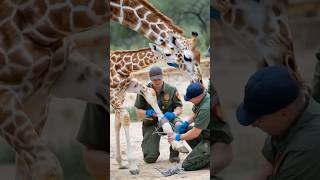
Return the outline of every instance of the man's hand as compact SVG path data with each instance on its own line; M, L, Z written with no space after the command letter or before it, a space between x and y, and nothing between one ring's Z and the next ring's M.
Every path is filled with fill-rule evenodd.
M175 113L171 112L166 112L164 115L164 117L170 121L173 121L176 117Z
M154 117L158 117L157 116L156 112L152 109L149 109L145 111L145 113L146 117L150 118Z
M189 126L189 123L187 121L183 121L179 123L176 123L176 128L177 132L181 134L184 133L185 133L185 132Z

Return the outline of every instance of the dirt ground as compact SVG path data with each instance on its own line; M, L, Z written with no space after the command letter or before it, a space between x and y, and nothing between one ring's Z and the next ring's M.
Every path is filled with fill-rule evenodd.
M114 114L111 115L110 128L111 126L110 135L110 176L111 180L137 179L142 180L159 179L159 180L163 179L170 180L176 179L195 180L193 179L201 180L208 179L210 173L208 169L201 170L197 171L188 172L184 172L181 174L165 177L155 168L162 169L166 169L177 165L177 163L170 163L168 159L169 157L169 145L166 139L163 137L160 142L160 155L156 163L152 164L146 164L143 160L143 156L141 148L142 136L142 122L135 122L131 123L130 130L131 140L134 151L134 155L137 159L138 165L140 171L139 175L131 175L128 169L119 169L115 158L116 149L115 140L114 119ZM126 159L126 142L124 132L121 128L121 150L123 159ZM185 158L187 154L180 154L180 158L181 160L180 165ZM127 163L127 161L124 162Z

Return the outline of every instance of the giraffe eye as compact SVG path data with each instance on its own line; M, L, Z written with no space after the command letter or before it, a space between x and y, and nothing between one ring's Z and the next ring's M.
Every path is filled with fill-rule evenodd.
M174 50L174 48L172 47L169 49Z
M170 54L166 54L168 53L164 54L168 57L172 55Z
M191 62L193 60L190 58L186 58L188 57L184 56L184 60L188 62Z

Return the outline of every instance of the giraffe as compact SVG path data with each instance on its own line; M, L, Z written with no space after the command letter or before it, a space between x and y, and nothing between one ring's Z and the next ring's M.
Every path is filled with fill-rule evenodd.
M103 72L99 67L93 65L86 59L80 56L78 52L72 52L72 42L68 39L71 35L94 28L109 21L109 4L107 0L67 1L52 0L48 1L38 1L34 0L24 1L2 0L0 8L0 85L0 133L17 153L16 166L16 179L63 179L62 170L58 161L54 155L39 138L46 122L49 102L52 95L67 98L76 98L99 104L105 107L108 100L106 84L110 81L104 77Z
M163 118L163 114L157 104L156 94L154 90L145 86L132 77L130 73L138 71L155 63L161 60L165 60L169 57L174 58L173 52L166 48L164 40L160 45L149 43L150 48L146 48L137 50L115 51L111 51L110 58L110 102L115 111L116 148L116 159L120 166L120 168L127 168L123 165L120 150L120 140L119 135L121 126L123 125L125 132L127 144L129 167L131 174L138 174L139 170L136 164L132 151L129 132L130 121L128 112L124 108L124 103L126 92L141 94L153 108L157 113L159 121L163 128L164 132L168 133L173 132L171 127L167 120ZM189 150L182 145L175 141L170 145L175 149L181 152L187 153ZM176 61L177 62L176 67L181 71L187 71L186 64L183 63L183 58L179 57ZM193 32L193 41L196 41L197 33Z
M153 6L149 1L145 0L119 0L110 2L111 18L112 20L121 24L143 35L154 43L159 44L164 40L170 49L174 50L177 57L183 57L184 64L186 64L187 72L191 78L191 81L196 82L202 82L200 68L200 52L194 44L193 38L188 39L184 37L184 33L182 29L176 25L174 23L171 19L164 15ZM174 67L177 67L175 62L168 60L168 63Z
M298 82L299 82L301 86L306 87L305 83L299 72L295 59L293 42L291 33L289 27L287 13L289 4L288 0L218 0L213 1L211 13L216 23L222 28L223 32L238 43L242 47L246 50L248 55L257 62L257 68L273 65L283 65L289 68Z

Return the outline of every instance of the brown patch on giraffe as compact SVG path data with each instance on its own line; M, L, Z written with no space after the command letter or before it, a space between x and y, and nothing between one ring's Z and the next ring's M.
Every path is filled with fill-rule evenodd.
M233 27L237 30L238 30L242 29L245 25L244 15L244 11L239 9L236 9L235 19L234 22Z
M145 64L143 61L139 61L139 66L144 67L145 65Z
M132 72L132 64L128 64L126 65L125 66L126 70L129 70L127 71Z
M246 28L247 32L249 32L251 34L255 36L258 35L258 31L255 27L249 26Z
M141 22L141 26L139 30L140 33L146 33L148 31L149 27L149 25L146 21L142 20Z
M152 24L151 27L152 30L157 34L159 34L160 31L156 25Z
M20 35L17 29L9 22L4 23L1 27L0 25L0 39L1 39L0 43L0 47L2 47L5 52L8 52L11 48L20 43L21 39L20 40Z
M18 49L14 51L8 55L9 61L10 64L14 64L23 66L28 67L30 67L31 63L24 55L21 51L22 50ZM1 65L1 61L0 59L0 63Z
M133 10L129 10L125 9L122 11L124 11L123 16L124 14L124 19L125 19L127 23L128 21L128 26L134 28L136 25L138 21L138 19L135 14Z
M131 62L131 57L124 57L124 61L127 62Z
M21 11L17 11L13 19L16 24L19 28L20 29L25 29L29 24L27 20L25 18L22 12Z
M6 63L6 56L4 54L0 52L0 67L3 67Z
M40 60L36 61L32 69L32 73L35 74L39 74L41 73L49 67L50 61L47 59L42 59L44 60Z
M132 59L132 63L136 63L135 64L139 62L138 58L137 57L133 57Z
M231 24L232 22L233 16L233 12L231 8L229 9L228 10L224 15L223 18L226 22L226 23Z
M14 126L13 122L11 122L4 127L4 131L8 132L8 133L13 135L15 133L16 129L15 124Z
M121 16L120 15L120 8L111 6L110 8L111 12L111 18L112 20L117 21L117 17Z
M6 84L14 85L19 84L23 81L22 80L25 76L28 71L29 71L28 68L24 68L23 70L22 68L16 69L15 67L11 67L10 65L8 72L0 72L0 81L5 82L6 82Z
M272 10L276 17L279 17L282 13L281 9L275 5L273 5L272 8Z
M12 114L12 112L10 111L6 111L2 109L0 109L0 124L3 124Z
M35 16L40 17L44 17L48 8L45 2L46 1L38 0L37 0L35 4L33 5L35 6L31 8L36 9L38 10L36 12L34 9L33 13L35 13Z
M45 22L41 24L36 28L40 33L44 34L49 37L54 38L59 38L63 36L55 30L50 26L49 27L48 23L46 19ZM66 29L60 29L60 27L56 26L56 28L66 32L66 31L70 32L71 31L70 26L66 27L62 27ZM36 38L38 37L33 37L34 35L32 34L30 35L34 38L33 39L37 40ZM65 18L66 20L64 21L68 21L67 19L69 18Z
M92 8L97 15L103 15L107 14L107 8L106 1L101 1L95 0L92 6Z
M159 35L163 38L165 38L166 37L166 33L164 32L163 32Z
M161 30L165 30L166 29L164 25L162 24L157 24L157 25Z
M11 16L14 12L14 8L11 6L10 5L8 2L9 1L1 1L0 10L0 22L1 22L5 19Z
M140 69L138 65L133 65L133 70L135 71Z
M77 11L73 13L73 19L75 28L87 28L93 25L94 23L93 21L88 15L85 11Z
M148 11L146 9L142 8L139 9L135 12L137 13L139 18L144 18L144 14Z

